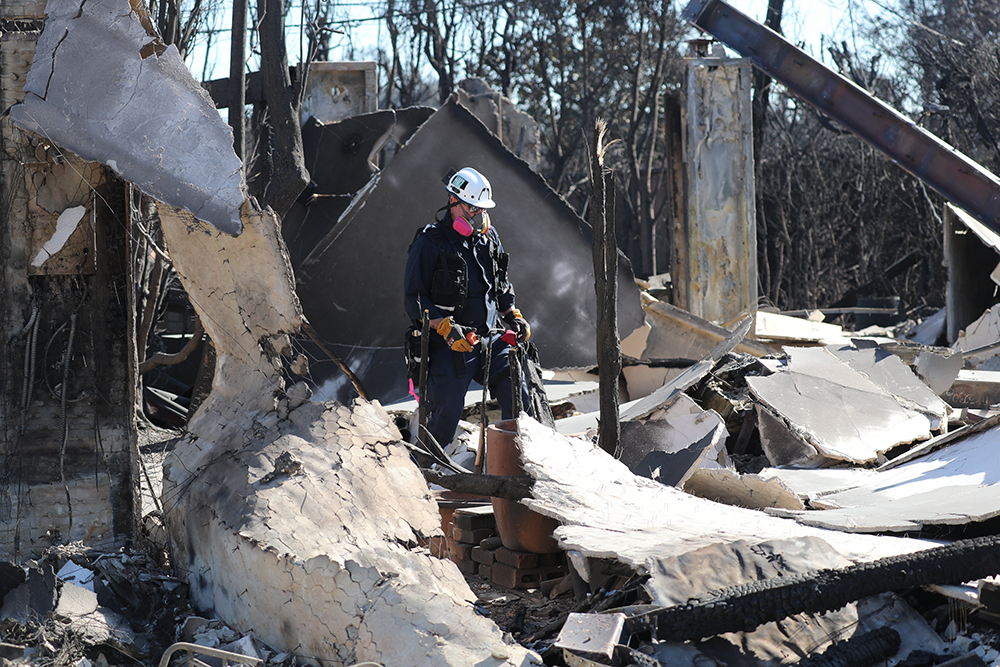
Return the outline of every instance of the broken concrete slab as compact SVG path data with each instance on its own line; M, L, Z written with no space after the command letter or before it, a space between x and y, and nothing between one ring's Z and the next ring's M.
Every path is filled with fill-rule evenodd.
M518 422L522 461L526 471L536 480L532 490L534 498L522 501L536 512L558 519L562 524L554 533L563 550L574 550L589 558L613 558L633 566L648 566L652 559L673 557L715 543L742 539L755 543L770 539L810 536L821 537L852 562L870 561L884 556L913 552L934 546L931 542L906 538L856 534L814 528L752 510L719 504L635 475L622 463L588 441L559 434L522 415Z
M923 412L913 409L908 401L902 402L870 379L854 370L826 348L787 347L785 360L762 360L772 371L772 375L746 378L753 396L779 421L788 425L793 435L824 457L858 463L874 463L879 454L899 445L930 438L932 422Z
M189 211L227 234L237 234L241 231L240 209L246 194L240 162L233 149L232 131L219 116L206 92L194 80L174 46L165 46L151 27L144 8L133 8L127 0L80 0L76 2L50 2L46 8L47 18L25 85L25 101L9 109L12 119L22 128L45 137L85 159L103 163L154 198Z
M295 271L305 315L330 348L358 374L371 397L388 404L407 395L406 367L401 361L404 334L410 323L401 306L402 275L408 247L418 229L433 222L435 213L447 200L442 180L450 170L472 164L491 181L497 206L490 216L510 257L509 273L517 294L517 304L531 325L542 368L590 368L596 365L596 303L590 228L565 201L465 108L452 98L415 132L381 173L354 200L342 219ZM628 261L619 259L619 329L624 337L642 324L643 314ZM312 362L311 371L320 386L316 396L348 400L354 393L334 363Z
M796 511L772 510L772 514L792 518L806 525L853 532L895 532L918 531L927 526L956 525L984 521L1000 515L1000 467L996 466L992 454L1000 443L1000 425L958 438L952 438L950 444L891 468L873 473L856 485L836 491L814 495L810 500L811 510Z
M178 445L165 471L165 506L170 522L174 556L192 583L191 599L198 609L212 611L234 628L250 629L269 646L343 665L369 660L388 664L471 665L530 664L532 655L520 647L506 645L493 622L474 613L474 596L453 561L437 559L417 543L442 534L440 516L423 479L400 442L398 432L379 405L359 402L352 409L334 404L305 403L280 421L274 413L257 415L250 427L255 437L219 459L217 438L213 446L190 436ZM300 463L299 472L269 482L263 481L284 451Z

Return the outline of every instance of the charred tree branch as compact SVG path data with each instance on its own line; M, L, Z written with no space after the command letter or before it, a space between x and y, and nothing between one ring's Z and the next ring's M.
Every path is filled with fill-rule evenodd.
M427 469L421 469L427 482L433 483L459 493L468 493L485 496L494 497L516 502L526 498L532 498L531 487L533 479L529 477L499 476L476 474L446 474L438 471Z

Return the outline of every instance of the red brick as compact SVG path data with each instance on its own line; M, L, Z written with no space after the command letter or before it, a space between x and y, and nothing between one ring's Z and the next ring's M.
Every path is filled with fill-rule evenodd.
M495 555L496 561L512 567L516 569L522 569L535 568L539 566L539 559L538 554L511 550L504 547L497 549Z
M472 549L471 556L472 560L482 564L486 564L489 565L493 563L495 559L494 552L477 546Z
M478 545L480 541L494 535L494 529L485 528L474 530L467 530L454 526L452 533L452 537L457 541L473 545Z
M468 561L472 561L472 552L473 546L459 542L452 541L449 546L450 550L450 555L453 560Z
M543 581L566 575L566 566L549 566L526 569L517 569L496 561L491 567L491 578L494 583L509 588L519 589L538 588Z
M478 569L477 573L485 579L491 580L493 578L491 576L492 564L488 564L478 563Z
M469 560L458 560L452 559L460 571L464 575L469 575L476 574L479 564Z
M464 508L456 509L453 516L453 522L462 529L473 531L486 528L496 531L496 522L492 507L487 505L482 507Z

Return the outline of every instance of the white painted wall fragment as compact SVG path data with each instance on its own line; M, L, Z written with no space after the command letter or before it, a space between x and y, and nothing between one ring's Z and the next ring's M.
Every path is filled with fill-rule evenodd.
M42 135L86 159L104 163L156 199L185 209L227 233L236 234L241 230L240 211L245 191L240 162L234 153L231 129L223 122L207 94L189 73L175 46L163 47L157 35L147 32L128 0L76 0L48 2L46 26L38 42L33 64L26 80L24 102L11 108L11 117L20 128Z
M984 521L1000 515L1000 466L994 454L1000 441L1000 429L995 428L972 434L937 450L888 470L871 473L849 487L813 496L810 503L814 510L781 512L781 516L787 516L808 525L858 532L902 531L917 531L927 525L953 525Z
M969 355L967 360L971 367L980 370L993 371L1000 370L1000 305L994 305L961 332L954 347L966 353L976 350L983 350L977 353Z
M65 210L58 216L55 230L51 237L46 241L32 260L31 265L35 267L41 267L48 258L58 253L64 246L83 218L87 211L86 206L77 206Z

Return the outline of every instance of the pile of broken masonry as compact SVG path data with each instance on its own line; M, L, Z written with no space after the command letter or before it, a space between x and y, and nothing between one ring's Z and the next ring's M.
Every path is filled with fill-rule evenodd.
M836 326L760 312L751 338L748 319L729 332L644 295L647 320L638 357L697 359L687 368L672 370L642 364L626 367L628 395L621 406L621 444L615 458L597 448L594 377L547 374L550 399L577 409L550 429L523 414L517 424L523 466L534 482L524 505L559 522L554 535L569 567L564 579L506 589L481 574L466 573L468 608L499 623L507 649L491 647L481 664L662 665L1000 665L996 635L1000 557L993 528L1000 506L992 448L1000 417L990 406L992 357L963 354L962 350L989 347L972 336L991 327L977 322L953 349L920 343L921 325L847 333ZM156 664L172 642L189 642L247 656L248 664L358 664L372 655L362 632L340 657L297 651L231 610L207 606L205 592L191 594L192 576L168 576L154 539L145 553L95 553L78 546L56 547L26 567L4 565L0 579L3 664L69 665ZM380 451L376 464L340 459L343 466L379 465L379 474L413 467L395 425L412 416L401 406L317 404L299 399L280 409L285 422L315 423L318 411ZM273 492L306 482L315 463L283 442L289 458L261 457L251 485ZM459 613L439 619L438 645L457 641L463 621ZM425 528L405 551L426 554L443 532ZM426 664L432 653L403 663L398 650L381 646L378 664ZM435 570L454 580L454 554L438 548ZM475 454L476 427L464 424L467 434L455 460ZM378 569L390 583L410 576L403 566L394 574L386 561ZM463 664L477 649L446 655L441 664ZM360 617L377 615L371 593ZM387 478L368 481L385 489Z

